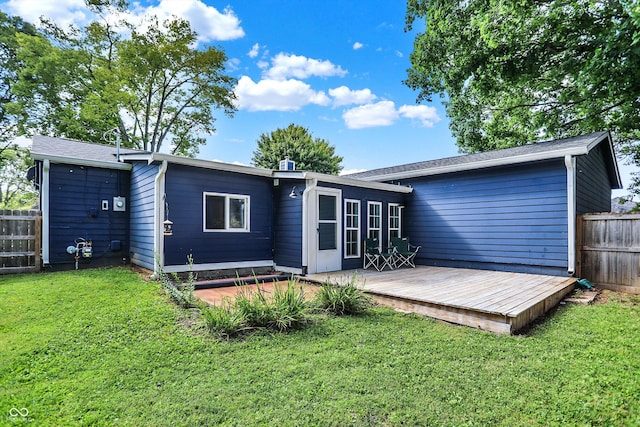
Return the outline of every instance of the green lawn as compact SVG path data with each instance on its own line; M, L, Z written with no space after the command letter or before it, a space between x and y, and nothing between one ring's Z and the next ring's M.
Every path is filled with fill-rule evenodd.
M0 277L0 425L77 425L157 426L168 425L379 426L420 425L481 426L579 425L640 426L640 299L611 296L609 303L590 306L567 306L524 336L501 336L378 308L358 317L330 318L289 334L254 334L237 341L217 342L198 327L186 327L185 312L172 305L156 283L146 283L126 268ZM27 418L11 410L28 408Z

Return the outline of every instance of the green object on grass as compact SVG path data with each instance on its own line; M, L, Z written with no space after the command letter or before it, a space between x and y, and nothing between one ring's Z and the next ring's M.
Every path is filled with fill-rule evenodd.
M593 286L591 282L590 282L586 279L578 279L577 282L578 288L585 290L591 289Z

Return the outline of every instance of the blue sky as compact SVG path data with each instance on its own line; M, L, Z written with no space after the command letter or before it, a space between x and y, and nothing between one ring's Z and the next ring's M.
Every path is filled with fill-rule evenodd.
M458 155L443 107L437 98L431 103L416 104L417 93L403 85L416 32L404 32L406 4L403 0L251 0L140 0L132 3L130 14L133 22L149 12L163 18L174 14L189 20L200 36L202 45L212 44L222 48L228 56L227 72L237 79L238 110L232 119L218 113L217 131L201 149L199 158L249 164L259 136L294 123L308 128L312 135L329 141L343 158L344 171L354 171ZM34 22L43 15L61 24L85 24L92 18L81 0L0 0L0 9ZM628 167L622 167L624 184L628 183Z

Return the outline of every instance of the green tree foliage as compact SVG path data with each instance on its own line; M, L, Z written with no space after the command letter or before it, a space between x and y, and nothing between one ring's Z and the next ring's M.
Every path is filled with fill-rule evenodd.
M18 96L17 108L21 113L21 133L30 134L35 132L102 143L104 132L114 128L119 129L124 145L157 152L164 146L170 145L172 154L195 155L207 135L215 132L213 111L220 108L229 116L235 111L233 87L236 80L224 74L226 54L215 47L196 49L197 34L186 20L174 17L161 22L155 17L149 18L138 28L122 22L115 26L103 15L110 6L125 7L126 2L110 0L90 0L87 4L103 18L84 27L64 30L45 20L41 36L18 35L19 48L18 55L23 64L13 91ZM127 28L130 34L125 37L121 27Z
M25 22L18 17L11 17L0 11L0 157L2 153L7 148L18 132L16 117L10 105L15 101L15 95L12 93L14 84L17 79L17 75L22 65L17 57L18 44L17 37L19 33L36 36L36 29L30 24Z
M257 143L258 147L253 153L252 163L258 167L273 169L278 169L280 161L286 157L296 162L296 169L337 175L342 168L341 164L343 157L335 155L335 147L330 145L328 141L318 138L313 139L307 128L292 123L285 129L280 128L268 134L261 134Z
M426 22L426 30L416 36L406 85L419 91L418 100L431 100L436 93L442 96L451 122L451 129L462 152L475 152L524 144L529 141L565 137L601 130L611 130L623 152L635 157L636 163L640 162L640 148L636 145L640 135L640 6L633 0L615 0L596 2L583 0L531 1L508 2L496 0L445 1L431 0L409 0L406 18L408 30L418 21Z
M38 195L33 185L26 177L27 170L33 165L33 161L30 156L29 151L25 148L13 144L6 147L0 155L0 209L29 209L37 204Z

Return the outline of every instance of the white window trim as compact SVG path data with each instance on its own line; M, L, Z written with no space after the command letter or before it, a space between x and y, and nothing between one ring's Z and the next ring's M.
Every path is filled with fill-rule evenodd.
M237 233L250 232L250 195L209 192L203 192L203 205L202 209L203 213L203 232L210 233L218 232L219 233ZM207 196L225 197L225 229L206 229L206 200ZM229 199L241 199L245 201L245 228L229 228Z
M361 254L361 207L360 200L350 199L344 199L344 237L345 259L360 258ZM357 227L347 227L347 203L355 204L357 207ZM346 232L352 230L357 230L356 247L356 255L347 255L347 239L348 233Z
M403 237L401 236L402 226L402 206L398 203L389 203L388 206L388 233L387 235L390 241L391 237L391 233L394 229L398 231L398 237ZM392 214L392 207L397 207L398 215L398 228L391 228L392 220L391 222Z
M382 238L383 240L382 231L382 227L383 209L382 202L372 201L367 201L367 236L369 239L370 231L376 230L379 231L379 250L382 251ZM380 207L378 216L379 220L379 224L378 228L370 228L370 221L371 213L370 206L377 205Z

